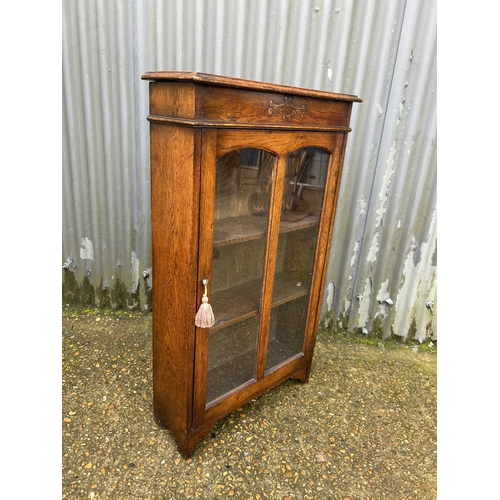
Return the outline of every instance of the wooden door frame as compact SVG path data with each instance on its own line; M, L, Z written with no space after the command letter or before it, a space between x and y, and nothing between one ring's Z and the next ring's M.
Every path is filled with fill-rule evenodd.
M318 302L322 296L321 288L324 283L333 228L334 210L338 196L343 159L342 153L347 133L339 132L252 130L203 128L201 134L201 168L199 229L198 292L197 303L201 303L204 290L201 279L208 278L210 291L212 258L216 163L219 158L232 151L247 148L253 148L266 151L277 157L273 171L273 184L266 245L266 253L260 311L258 345L256 365L256 378L231 391L213 404L206 406L206 390L208 359L208 343L210 329L196 328L195 341L194 384L193 399L193 432L203 432L221 418L237 409L247 402L289 378L297 378L306 383L309 377L321 306ZM307 316L302 352L265 374L265 359L267 344L268 322L270 314L283 187L287 155L306 147L315 147L326 151L330 156L320 219Z

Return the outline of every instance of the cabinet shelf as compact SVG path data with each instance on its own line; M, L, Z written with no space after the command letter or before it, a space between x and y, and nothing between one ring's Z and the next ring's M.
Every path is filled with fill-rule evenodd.
M216 321L210 331L214 332L218 330L249 318L257 314L259 308L262 289L262 281L259 279L222 291L212 294L211 301L215 316ZM299 298L308 294L309 290L308 286L304 283L297 287L299 280L295 277L281 273L275 276L275 285L271 307L275 307Z
M267 219L266 215L249 215L216 221L214 225L214 240L213 244L214 248L248 241L265 237L267 226ZM309 214L304 215L300 213L295 214L291 213L287 218L296 220L281 220L280 225L280 234L299 230L318 225L319 221L319 217Z

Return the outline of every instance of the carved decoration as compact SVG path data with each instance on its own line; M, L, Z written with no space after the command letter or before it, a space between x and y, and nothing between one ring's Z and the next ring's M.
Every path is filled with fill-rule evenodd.
M276 111L280 113L284 121L291 121L293 117L297 115L301 117L305 117L305 105L298 107L294 106L291 102L292 98L285 97L285 102L282 104L274 104L273 101L269 101L268 115L272 115Z

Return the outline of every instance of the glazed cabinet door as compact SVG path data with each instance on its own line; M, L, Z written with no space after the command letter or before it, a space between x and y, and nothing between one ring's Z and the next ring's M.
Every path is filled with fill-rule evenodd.
M201 280L208 280L207 293L216 320L212 328L196 328L195 354L194 428L217 419L290 376L307 379L311 360L333 219L332 209L338 181L339 154L344 140L344 135L316 132L298 135L292 132L255 132L213 129L202 132L202 166L200 206L199 300L205 290Z

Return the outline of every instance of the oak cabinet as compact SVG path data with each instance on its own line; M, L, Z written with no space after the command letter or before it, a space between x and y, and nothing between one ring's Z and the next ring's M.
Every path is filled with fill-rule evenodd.
M153 373L154 410L157 420L172 431L181 455L189 457L202 437L219 419L290 377L307 383L310 372L322 296L352 104L361 100L355 96L198 73L176 72L155 72L142 75L149 82L152 231L153 327ZM195 323L197 310L212 309L214 319Z

